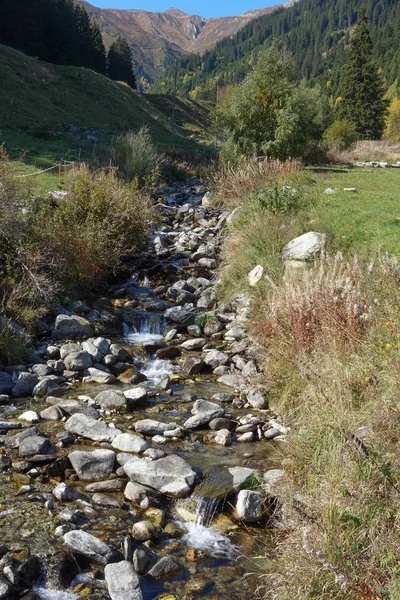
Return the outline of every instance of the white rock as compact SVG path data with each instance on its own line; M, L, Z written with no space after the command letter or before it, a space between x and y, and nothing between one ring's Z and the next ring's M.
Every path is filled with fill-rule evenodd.
M336 193L334 189L330 188L328 188L324 191L324 195L325 194L329 195L334 194Z
M250 286L253 287L260 281L262 277L264 272L264 268L260 265L257 265L248 275L248 281Z
M19 419L28 422L32 423L36 423L40 421L40 418L36 411L29 410L22 413L19 417Z
M321 252L323 247L324 237L321 233L313 232L308 232L290 241L284 248L281 254L283 260L306 260L314 257Z

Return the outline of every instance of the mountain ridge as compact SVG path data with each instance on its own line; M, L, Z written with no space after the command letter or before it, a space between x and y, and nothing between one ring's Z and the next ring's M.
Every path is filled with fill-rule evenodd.
M199 15L189 15L179 9L172 7L162 12L154 12L141 9L101 9L94 6L85 0L74 0L86 8L92 20L96 20L101 31L107 48L118 35L123 36L131 46L137 72L143 86L158 79L168 66L174 63L176 59L189 53L196 53L201 54L213 47L220 40L233 35L252 20L262 15L270 13L277 9L280 5L247 11L241 15L212 18L205 18Z

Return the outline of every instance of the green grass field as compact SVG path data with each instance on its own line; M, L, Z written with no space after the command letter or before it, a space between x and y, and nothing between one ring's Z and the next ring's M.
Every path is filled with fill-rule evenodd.
M360 253L363 256L375 253L381 248L396 253L400 259L400 169L366 169L362 168L338 169L312 169L310 173L316 182L316 189L312 192L316 197L316 203L309 213L313 221L312 228L329 234L331 249ZM324 195L324 189L331 188L337 192L331 195ZM343 188L356 188L356 192L346 192Z

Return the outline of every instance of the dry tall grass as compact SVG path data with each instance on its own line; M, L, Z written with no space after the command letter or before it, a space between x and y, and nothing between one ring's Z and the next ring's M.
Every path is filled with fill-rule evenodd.
M400 160L400 141L385 139L387 140L367 141L359 141L355 143L349 151L335 152L331 152L332 158L335 158L334 162L344 162L383 161L395 162Z
M229 207L237 205L237 201L244 195L257 189L261 186L270 183L274 181L283 179L289 175L299 174L301 171L301 165L299 161L290 161L282 162L265 158L260 158L254 157L245 159L238 165L234 165L230 163L219 162L214 168L210 170L206 178L207 183L211 190L217 194L219 199L225 206Z

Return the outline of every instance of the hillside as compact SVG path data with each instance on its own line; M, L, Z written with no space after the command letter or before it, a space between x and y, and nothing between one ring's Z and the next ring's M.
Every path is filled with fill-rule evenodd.
M32 141L45 140L47 145L57 143L68 138L67 133L71 125L86 129L100 129L109 134L119 130L131 128L135 129L147 125L158 143L165 146L170 143L172 99L166 95L162 100L156 95L141 95L123 84L111 80L106 77L87 69L52 65L39 61L11 48L0 45L0 124L1 140L12 146L18 141L22 151L31 148ZM201 133L209 124L207 106L178 98L176 117L178 126L177 143L181 145L187 144L186 133Z
M197 15L190 15L173 8L163 12L151 12L144 10L134 10L100 9L83 0L75 0L86 8L92 18L99 24L105 43L108 47L116 36L121 35L126 38L132 49L134 60L139 77L145 81L154 82L175 59L189 52L202 53L211 48L221 39L233 35L252 20L260 16L274 11L277 7L271 7L247 12L237 16L207 19Z
M183 57L179 63L178 80L178 89L181 94L187 94L196 89L206 90L210 98L215 99L216 86L238 82L246 75L253 60L252 56L265 46L275 41L287 47L296 57L298 78L304 78L312 83L319 82L330 87L335 93L339 86L342 68L347 58L346 50L353 25L356 21L359 8L364 5L370 20L376 60L391 84L400 75L400 56L397 50L400 46L400 2L388 0L302 0L287 7L276 10L273 14L262 16L248 24L232 37L222 40L211 50L202 55ZM164 79L153 88L158 91L162 90L171 91L173 83L173 70L169 68Z

